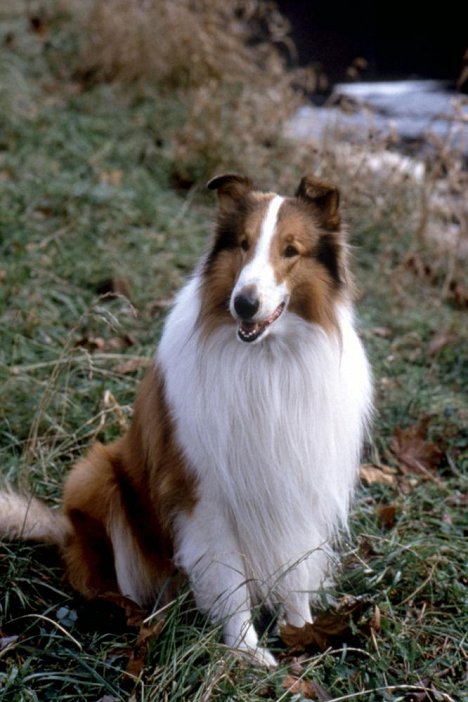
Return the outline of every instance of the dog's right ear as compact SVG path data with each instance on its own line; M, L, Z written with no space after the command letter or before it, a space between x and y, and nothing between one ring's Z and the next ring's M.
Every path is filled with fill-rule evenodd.
M234 205L249 192L254 188L253 184L251 180L245 176L237 174L229 173L213 177L206 185L211 190L216 190L218 194L219 206L221 211L230 209Z

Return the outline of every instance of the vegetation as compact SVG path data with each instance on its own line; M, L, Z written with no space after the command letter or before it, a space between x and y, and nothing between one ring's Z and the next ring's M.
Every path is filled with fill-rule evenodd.
M282 642L272 631L264 633L282 661L275 672L252 668L222 647L220 632L195 611L188 591L166 610L149 618L119 597L85 604L64 584L55 552L18 543L0 545L0 700L89 700L176 701L345 700L431 702L462 700L466 633L466 487L467 451L466 294L460 283L466 248L460 204L464 173L457 155L437 148L421 176L400 168L384 168L385 143L339 148L334 137L321 149L285 140L282 129L299 99L294 91L306 78L286 71L281 51L290 41L278 15L262 15L256 3L123 1L11 2L0 8L0 418L1 477L58 504L64 473L91 441L112 439L128 424L136 386L152 354L168 304L209 239L214 205L203 189L204 179L225 168L246 169L260 185L292 190L304 171L323 173L340 183L351 236L362 332L375 372L377 413L340 576L323 603L322 646L294 632ZM157 13L164 15L163 35L176 43L162 45ZM199 51L189 69L185 57Z

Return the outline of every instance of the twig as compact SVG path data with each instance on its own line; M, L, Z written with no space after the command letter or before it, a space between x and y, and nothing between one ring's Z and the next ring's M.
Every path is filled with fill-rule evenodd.
M43 615L37 614L28 614L18 618L18 620L22 619L33 618L43 620L51 624L58 629L76 645L81 652L83 649L82 645L62 626L58 622Z
M440 559L436 559L434 563L429 574L420 586L409 595L405 599L400 602L400 605L404 605L416 596L420 591L424 589L426 585L430 582L436 568L440 564Z

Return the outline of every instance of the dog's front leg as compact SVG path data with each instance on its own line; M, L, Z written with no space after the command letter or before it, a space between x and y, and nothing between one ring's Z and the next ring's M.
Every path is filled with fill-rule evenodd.
M214 506L213 501L203 499L196 506L192 514L177 518L177 544L176 561L178 566L188 574L199 609L209 614L213 621L223 624L224 640L227 645L249 654L255 662L270 667L277 665L275 659L268 650L258 645L258 637L251 620L251 600L242 557L228 519L224 515L221 509Z
M297 627L301 628L305 625L313 622L313 618L311 613L311 609L309 600L310 594L307 592L291 591L288 595L284 603L284 616L286 623Z

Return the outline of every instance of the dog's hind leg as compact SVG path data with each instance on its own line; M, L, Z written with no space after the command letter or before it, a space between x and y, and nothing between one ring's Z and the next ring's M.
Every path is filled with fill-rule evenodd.
M101 523L85 512L74 510L70 515L73 527L67 539L63 549L63 556L65 564L67 577L73 588L89 599L106 592L118 592L118 586L115 572L112 547L108 537Z
M74 587L89 598L103 591L119 592L143 606L151 605L164 594L164 603L174 596L172 577L174 569L171 559L171 548L167 534L163 532L147 501L144 486L136 490L130 476L123 451L126 437L108 446L97 443L90 450L87 455L76 464L67 478L64 493L64 511L72 525L71 534L64 547L64 556L69 580Z
M93 597L102 592L109 591L117 592L118 588L114 565L113 550L107 527L108 517L116 498L116 488L112 463L112 453L101 444L95 444L85 456L73 468L67 478L64 490L64 512L70 521L72 528L63 548L63 554L68 579L73 587L86 597Z

